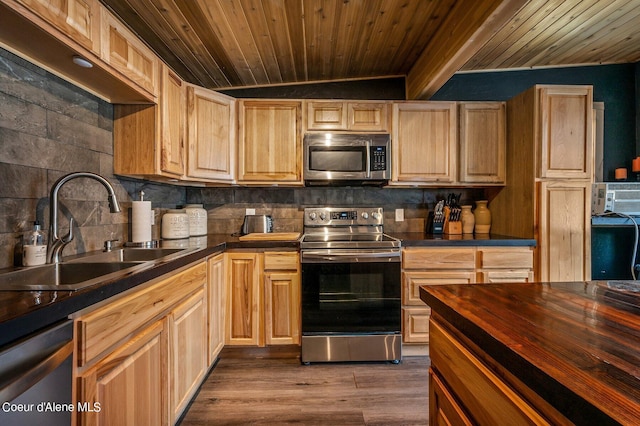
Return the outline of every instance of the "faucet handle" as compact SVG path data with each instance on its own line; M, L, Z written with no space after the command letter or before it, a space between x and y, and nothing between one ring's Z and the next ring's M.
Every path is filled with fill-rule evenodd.
M104 250L102 251L108 252L112 250L114 246L114 243L118 242L120 240L116 239L112 239L108 240L105 240L104 243Z
M64 236L60 238L61 242L65 244L66 244L70 243L73 239L74 238L73 229L74 219L70 217L69 222L69 232Z

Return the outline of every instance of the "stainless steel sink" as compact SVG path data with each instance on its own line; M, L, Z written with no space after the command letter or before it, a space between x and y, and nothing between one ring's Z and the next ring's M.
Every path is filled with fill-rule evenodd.
M156 260L167 257L167 259L176 257L180 254L186 253L188 249L172 248L122 248L85 256L69 261L74 263L85 262L143 262Z
M156 261L167 261L172 260L197 250L197 248L120 248L111 251L90 253L56 264L50 264L17 270L0 274L0 290L28 291L41 290L45 291L54 290L76 290L90 286L109 279L114 279L147 267Z
M143 262L72 262L68 263L50 264L0 274L0 290L75 290L96 284L104 280L117 277L145 266Z

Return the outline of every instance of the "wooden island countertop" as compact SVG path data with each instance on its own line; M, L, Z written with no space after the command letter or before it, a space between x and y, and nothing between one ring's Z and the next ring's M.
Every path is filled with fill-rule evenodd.
M421 299L432 308L432 333L442 328L454 336L501 380L535 408L538 397L571 422L578 424L638 424L640 420L640 282L620 281L593 281L589 282L421 286L420 292ZM473 408L462 408L471 419L475 417ZM453 400L465 405L464 398L457 398L455 388ZM452 382L464 387L463 382L452 377ZM431 354L437 354L438 348L430 347ZM477 401L471 401L470 407L478 407ZM455 364L448 375L455 375ZM447 373L435 373L442 375L447 382ZM523 392L517 383L526 385ZM432 356L432 370L436 364ZM545 412L541 417L550 418Z

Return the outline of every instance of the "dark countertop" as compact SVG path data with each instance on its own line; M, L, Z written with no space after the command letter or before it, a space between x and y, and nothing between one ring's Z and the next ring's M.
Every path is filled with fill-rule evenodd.
M106 280L97 285L74 291L0 291L0 347L21 338L35 331L68 317L70 314L160 276L216 253L232 249L261 249L298 250L299 241L241 241L236 237L220 234L207 235L207 241L197 250L175 260L150 262L149 267L114 280ZM176 244L175 240L169 244Z
M583 282L421 286L420 291L421 299L431 307L433 312L441 316L469 338L490 356L572 421L579 424L636 424L640 416L640 282L604 281Z
M77 311L184 266L213 254L227 250L259 249L298 250L300 241L241 241L236 237L225 234L209 234L199 250L174 260L153 262L142 271L131 273L116 280L108 280L96 285L75 291L0 291L0 346L4 345L65 318ZM435 236L422 233L398 233L390 235L401 240L403 246L528 246L535 245L535 240L520 239L493 235L484 237L462 236Z
M518 238L493 234L467 234L457 235L439 234L439 235L420 233L389 233L390 236L402 240L402 247L436 247L453 246L457 247L464 246L536 246L536 239L530 239Z

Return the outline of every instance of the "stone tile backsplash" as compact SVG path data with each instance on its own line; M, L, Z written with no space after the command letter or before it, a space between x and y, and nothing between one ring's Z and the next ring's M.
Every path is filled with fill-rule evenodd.
M139 200L140 192L144 191L146 200L151 200L156 216L152 237L160 238L160 217L165 210L188 203L204 204L208 212L208 233L232 234L239 231L246 209L253 208L257 214L269 214L274 217L274 231L302 231L303 208L307 206L334 205L384 206L385 210L385 229L390 232L423 231L426 212L451 190L438 190L387 188L245 188L241 187L209 188L176 186L113 176L113 109L112 105L0 48L0 269L19 263L14 257L24 232L31 229L33 221L38 219L47 231L49 220L49 190L57 179L70 172L88 171L100 174L112 182L123 211L117 214L110 214L104 188L92 179L78 179L67 182L60 192L61 199L59 217L61 231L67 232L69 216L76 221L75 239L64 251L64 255L102 249L105 240L117 239L123 242L129 239L129 211L132 200ZM484 190L463 190L463 201L484 198ZM405 208L405 221L395 223L395 208Z

